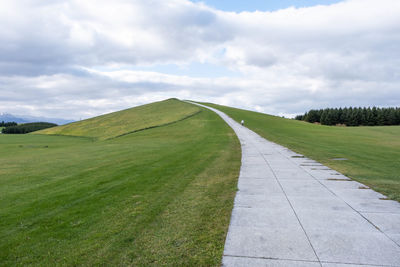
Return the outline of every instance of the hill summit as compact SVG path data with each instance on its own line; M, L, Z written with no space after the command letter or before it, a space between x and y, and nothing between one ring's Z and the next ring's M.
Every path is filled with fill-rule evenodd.
M104 140L128 134L134 132L167 124L169 124L195 114L201 110L197 107L177 99L168 99L163 101L157 102L99 116L92 118L36 132L35 134L63 135L91 137L95 138L99 140Z

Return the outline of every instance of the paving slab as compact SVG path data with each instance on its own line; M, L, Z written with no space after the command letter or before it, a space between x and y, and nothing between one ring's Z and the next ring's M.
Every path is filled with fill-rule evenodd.
M314 180L299 180L287 179L283 179L279 181L282 186L285 193L288 197L294 196L315 197L325 197L334 196L334 194L325 187L319 183Z
M319 262L314 261L304 261L282 260L272 259L252 258L234 257L226 256L223 260L222 266L237 267L250 267L248 266L257 267L284 267L288 266L305 267L317 267L321 266Z
M258 194L265 195L280 195L283 193L281 187L280 189L279 185L272 186L272 184L270 185L255 186L255 185L244 184L240 183L242 184L238 186L239 190L239 192L246 194L254 195Z
M347 203L340 199L334 196L324 196L320 197L310 196L309 197L305 196L288 196L289 199L295 211L306 209L304 210L312 210L335 211L354 211Z
M215 109L209 108L222 117L238 136L242 147L242 164L239 176L238 187L224 249L222 262L223 266L353 266L400 266L400 203L394 201L386 200L384 195L380 194L334 170L329 168L318 162L265 139L234 121L225 114Z
M388 234L389 238L390 238L400 246L400 234Z
M277 188L281 189L278 191L282 191L282 190L276 179L257 178L246 177L246 179L242 179L238 181L238 185L239 189L241 186L257 186L264 187Z
M325 186L318 181L314 179L301 180L299 179L287 179L283 180L278 181L282 186L285 191L292 190L299 190L312 188L315 189L324 190L328 190Z
M349 205L357 211L360 212L366 212L387 213L395 213L400 214L400 203L398 202L389 200L373 199L351 198L347 198L346 201Z
M264 158L260 155L258 156L248 156L242 157L242 162L243 164L254 165L267 165L267 164Z
M282 171L288 171L292 169L293 170L298 170L298 168L296 164L287 160L278 161L274 161L270 160L270 158L278 156L274 154L266 155L264 153L264 157L265 159L268 163L272 170L277 171L281 170Z
M260 227L250 226L246 227L230 225L225 245L224 254L230 256L269 258L280 259L301 260L316 261L318 260L305 234L299 224L284 228Z
M355 233L339 231L335 232L322 230L309 233L309 237L316 251L318 256L321 261L341 263L360 264L368 265L369 264L395 266L400 266L400 248L397 244L381 233L371 233L365 232L359 233Z
M233 210L231 220L231 226L259 227L272 228L287 228L294 227L298 226L295 213L291 209L287 209L287 207L275 208L268 209L264 208L241 208L241 207Z
M306 173L299 172L291 170L277 170L279 171L274 171L274 173L277 179L294 179L309 180L313 179L313 177Z
M270 209L279 208L283 207L287 209L291 209L290 203L287 200L283 193L281 194L246 194L240 191L236 194L235 201L235 207L261 208Z
M322 262L322 267L358 267L362 266L364 267L367 265L359 264L349 264L333 263L326 263ZM382 267L382 265L373 265L369 264L366 266L377 266Z
M378 199L385 198L385 196L373 190L369 189L350 189L336 188L332 189L332 190L335 194L344 199L351 199L355 198L362 199Z
M368 220L367 222L364 217L357 213L352 210L340 211L325 210L315 209L302 209L300 210L295 210L301 222L307 233L319 233L322 231L326 232L330 232L337 231L343 233L355 233L361 232L381 234Z
M260 167L256 168L248 166L243 166L240 171L240 177L249 178L260 178L271 179L275 179L275 177L274 175L268 167Z
M365 188L369 188L358 182L349 180L348 181L338 180L322 180L324 181L319 181L328 188L333 189L360 189L360 187Z
M337 181L344 180L351 180L351 179L339 173L331 171L325 170L308 170L303 167L305 166L299 166L304 170L305 170L316 179L321 180L339 180Z
M387 234L391 234L393 235L400 234L400 214L382 213L362 213L363 216L371 222L382 231Z

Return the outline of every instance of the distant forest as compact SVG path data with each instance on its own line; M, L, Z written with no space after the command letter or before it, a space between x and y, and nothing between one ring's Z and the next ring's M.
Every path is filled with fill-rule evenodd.
M320 123L324 125L335 125L358 126L372 126L395 125L400 125L400 107L392 108L379 108L375 107L371 108L352 107L346 108L330 108L315 110L311 110L303 115L299 115L294 118L297 120L301 120L306 121L312 123Z
M9 126L5 128L2 129L2 133L5 134L23 134L48 128L52 127L57 126L57 124L44 122L36 122L32 123L28 123L17 125Z
M1 121L0 123L0 127L4 127L15 126L18 124L15 122L7 122Z

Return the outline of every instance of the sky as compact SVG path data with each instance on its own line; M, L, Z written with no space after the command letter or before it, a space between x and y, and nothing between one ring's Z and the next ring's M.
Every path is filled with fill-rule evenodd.
M72 119L77 120L173 97L211 102L288 117L316 108L355 106L400 106L400 0L274 0L239 1L217 0L196 1L178 0L84 0L1 0L0 5L0 112Z
M237 0L195 0L191 2L199 3L203 3L213 8L225 11L241 12L246 11L252 12L257 11L274 11L290 7L298 7L296 8L308 7L318 5L327 5L340 2L340 0L247 0L249 1Z

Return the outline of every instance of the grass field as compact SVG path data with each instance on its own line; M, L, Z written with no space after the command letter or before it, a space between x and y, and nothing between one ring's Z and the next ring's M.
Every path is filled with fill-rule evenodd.
M395 200L400 201L400 126L364 127L345 127L323 126L300 121L292 120L250 111L207 103L203 104L219 109L237 121L244 120L246 126L271 141L278 143L318 161L348 176L369 186ZM333 161L332 158L347 158L347 161Z
M103 141L97 141L93 138L31 134L25 135L0 135L0 256L0 266L31 265L41 265L45 266L64 265L179 266L219 266L237 184L237 179L240 163L240 145L234 133L216 114L204 109L200 113L175 123L134 133ZM146 106L147 112L156 117L157 123L164 124L173 119L158 119L166 115L158 112L171 112L176 120L200 110L185 103L171 103L177 100L163 102L169 107L160 107L160 103ZM99 118L90 121L92 130L87 132L90 137L108 137L117 135L103 128L108 126L100 124L106 135L95 135L93 122ZM124 111L124 118L138 116ZM116 124L119 116L115 112L113 119ZM139 128L156 123L141 123Z
M47 134L60 135L81 136L92 137L101 140L109 139L133 132L150 128L155 126L168 124L185 118L195 114L199 111L199 108L193 105L174 99L169 99L162 101L153 103L117 112L111 113L85 120L76 122L61 126L35 132L35 134Z

